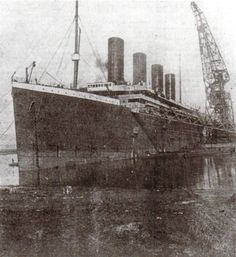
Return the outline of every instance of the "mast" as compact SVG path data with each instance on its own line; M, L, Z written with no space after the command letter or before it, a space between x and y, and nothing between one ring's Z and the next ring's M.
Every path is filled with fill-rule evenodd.
M182 102L182 81L181 66L181 54L179 54L179 100L181 104Z
M74 52L72 60L74 63L74 73L73 84L72 88L75 89L79 88L78 87L78 80L79 62L80 58L79 54L80 46L80 40L81 30L79 29L78 20L79 15L78 8L79 8L78 4L78 0L76 0L75 5L75 45Z

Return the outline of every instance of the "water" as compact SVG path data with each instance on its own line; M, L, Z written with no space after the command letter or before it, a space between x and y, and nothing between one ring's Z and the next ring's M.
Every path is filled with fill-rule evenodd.
M15 162L17 162L17 158L16 154L11 154L9 155L0 155L0 186L12 185L17 186L15 185L19 185L19 174L18 167L10 167L9 164L12 163L13 158Z
M121 257L178 256L215 257L236 256L235 246L236 242L236 201L232 196L236 191L236 156L229 155L219 156L195 157L176 156L172 158L160 158L136 162L124 162L106 163L80 167L70 166L64 169L55 169L30 173L19 173L16 168L10 168L5 164L11 162L12 156L0 157L5 166L1 166L0 179L2 187L0 193L0 256L13 257L52 257L62 257L75 256L88 257L92 256L105 257ZM19 185L17 186L2 186L7 185Z

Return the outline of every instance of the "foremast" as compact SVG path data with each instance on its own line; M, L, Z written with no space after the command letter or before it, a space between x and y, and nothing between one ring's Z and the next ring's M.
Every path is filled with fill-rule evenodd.
M72 59L74 63L74 71L73 82L72 89L77 89L78 87L78 77L79 69L80 51L80 46L81 30L79 27L78 21L79 17L79 5L78 0L76 0L75 3L75 44L73 57Z

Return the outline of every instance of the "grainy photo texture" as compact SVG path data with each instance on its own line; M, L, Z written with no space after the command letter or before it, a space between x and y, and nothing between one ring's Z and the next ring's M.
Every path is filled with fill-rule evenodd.
M235 70L236 56L235 1L185 0L0 0L0 205L0 257L236 257L236 136L235 123L236 75Z

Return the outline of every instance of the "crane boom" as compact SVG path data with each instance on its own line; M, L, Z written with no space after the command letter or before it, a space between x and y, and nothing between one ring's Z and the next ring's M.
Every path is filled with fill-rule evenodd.
M230 81L230 77L227 68L217 45L204 14L199 8L195 2L192 2L191 5L196 21L197 30L199 39L200 53L202 65L203 79L205 84L206 98L206 117L208 117L207 122L213 125L221 128L226 129L234 130L234 124L232 104L230 93L225 91L225 84Z

